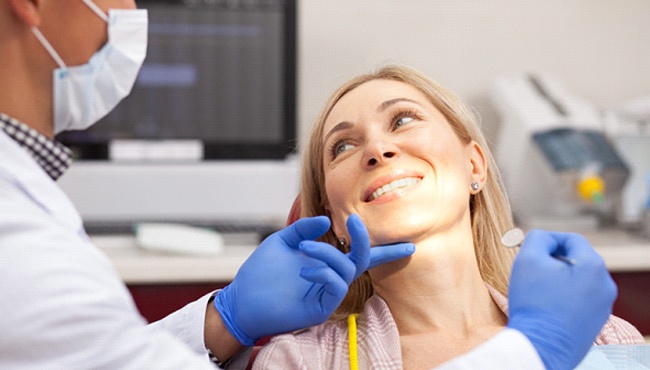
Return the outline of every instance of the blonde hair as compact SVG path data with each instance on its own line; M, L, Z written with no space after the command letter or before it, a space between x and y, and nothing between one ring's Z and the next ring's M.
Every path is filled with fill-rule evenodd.
M303 160L301 194L301 217L309 217L317 215L330 215L325 207L328 203L323 166L323 131L325 122L333 108L343 96L360 85L373 80L391 80L406 83L422 91L436 108L444 115L461 141L466 144L473 140L480 145L486 158L488 171L485 184L481 192L470 197L470 211L475 253L481 275L484 281L506 296L512 260L514 253L501 245L501 234L513 226L511 211L499 173L486 141L474 115L458 99L455 95L417 70L402 66L386 66L376 72L359 76L350 80L333 93L320 113L312 129ZM336 319L362 311L366 300L371 296L373 291L369 274L365 273L351 285L347 296L332 318ZM320 239L335 246L347 253L349 248L338 246L336 235L331 230Z

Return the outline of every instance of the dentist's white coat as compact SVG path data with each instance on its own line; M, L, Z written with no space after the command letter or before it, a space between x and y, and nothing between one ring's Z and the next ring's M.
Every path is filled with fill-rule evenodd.
M148 325L139 314L128 291L107 258L93 245L83 229L81 218L67 197L28 154L0 129L0 300L0 369L206 369L215 370L208 360L203 340L205 310L209 294L156 323ZM513 330L504 330L485 344L466 355L444 365L443 369L512 368L543 369L543 365L531 344L523 335Z
M214 370L214 365L209 362L203 342L204 315L209 295L202 298L155 324L148 326L137 310L128 291L109 261L90 241L83 228L81 218L67 197L28 154L0 129L0 300L0 369L207 369Z

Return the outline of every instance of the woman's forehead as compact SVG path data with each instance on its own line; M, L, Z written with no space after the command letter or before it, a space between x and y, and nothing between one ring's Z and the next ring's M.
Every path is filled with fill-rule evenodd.
M413 86L403 82L399 81L380 79L376 79L364 83L358 86L347 93L334 105L332 112L345 108L363 108L369 106L374 109L382 102L389 99L400 98L408 98L426 101L427 97L418 89ZM361 105L358 103L366 103Z
M324 124L324 135L334 126L344 121L354 120L357 115L365 111L379 111L382 107L382 103L402 99L415 102L427 108L435 109L435 108L424 93L412 85L399 81L380 79L376 79L364 83L347 92L332 108Z

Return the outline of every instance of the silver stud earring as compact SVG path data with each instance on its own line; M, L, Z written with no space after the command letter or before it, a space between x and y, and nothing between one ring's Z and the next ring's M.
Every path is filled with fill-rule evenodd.
M471 185L472 190L477 191L479 188L479 183L477 182L473 182Z
M343 247L342 248L346 246L347 244L347 242L345 238L343 237L339 237L338 239L338 243L339 247Z

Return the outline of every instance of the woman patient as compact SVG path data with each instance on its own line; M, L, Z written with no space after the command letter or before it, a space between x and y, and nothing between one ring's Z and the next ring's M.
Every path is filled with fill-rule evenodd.
M348 316L356 312L358 363L360 369L414 369L431 368L476 347L501 330L507 323L507 293L512 253L500 244L501 234L514 225L496 166L476 120L455 96L417 71L404 67L392 66L351 80L336 91L324 107L313 129L305 154L302 181L302 216L328 215L333 226L323 239L347 252L346 220L352 214L358 214L366 225L373 245L410 241L416 245L416 251L411 257L374 268L356 281L334 317L324 324L300 332L275 337L257 356L254 368L349 369ZM631 324L612 316L597 339L596 344L643 344L643 337Z

